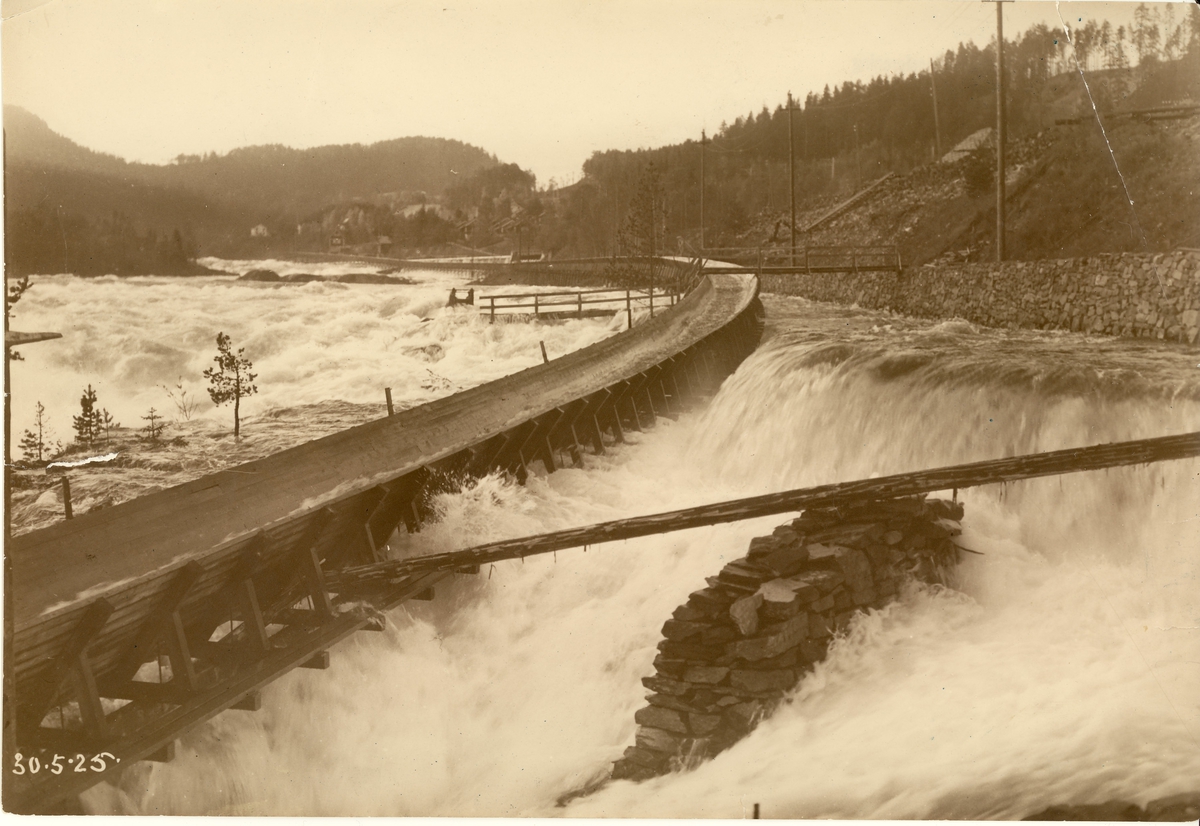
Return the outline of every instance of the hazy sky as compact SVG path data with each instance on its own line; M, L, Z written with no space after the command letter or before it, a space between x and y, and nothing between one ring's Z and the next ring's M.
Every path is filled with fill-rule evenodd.
M977 0L634 0L490 0L486 2L393 0L3 0L3 96L44 118L52 129L86 146L133 160L164 162L181 153L224 152L238 146L276 142L298 147L379 140L410 135L451 137L472 143L535 172L540 183L573 180L593 150L653 146L683 140L748 112L841 81L921 69L930 58L968 39L984 46L995 33L995 5ZM1009 36L1038 21L1059 26L1055 2L1024 1L1003 6ZM1070 23L1095 18L1128 24L1134 4L1062 2L1062 14Z

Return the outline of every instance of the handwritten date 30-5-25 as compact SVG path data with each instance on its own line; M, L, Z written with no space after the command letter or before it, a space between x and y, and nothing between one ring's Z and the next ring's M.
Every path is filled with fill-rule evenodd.
M95 772L99 773L107 770L111 764L119 763L120 759L108 751L89 756L79 753L73 756L55 753L52 758L48 755L37 756L31 755L27 757L20 753L15 753L15 761L11 771L14 775L35 775L45 770L55 775L61 775L65 770L77 773Z

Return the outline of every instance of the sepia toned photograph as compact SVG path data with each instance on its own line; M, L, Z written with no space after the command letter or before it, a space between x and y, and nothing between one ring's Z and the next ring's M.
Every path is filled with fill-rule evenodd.
M1048 0L2 0L5 335L2 805L8 815L878 820L1191 821L1200 819L1200 4Z

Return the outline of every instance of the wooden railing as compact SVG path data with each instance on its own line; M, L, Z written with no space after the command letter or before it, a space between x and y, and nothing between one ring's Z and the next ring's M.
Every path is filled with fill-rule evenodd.
M633 327L633 312L646 307L653 318L656 298L659 308L674 306L681 296L676 290L618 290L602 288L598 289L480 296L479 310L488 314L490 321L494 323L497 315L529 314L538 317L542 316L583 318L588 311L585 307L606 313L626 309L629 327Z

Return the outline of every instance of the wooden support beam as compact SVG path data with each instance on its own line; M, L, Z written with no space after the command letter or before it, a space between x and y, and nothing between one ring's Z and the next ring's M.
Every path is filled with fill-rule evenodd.
M167 763L171 762L176 758L177 740L172 740L158 750L152 753L145 758L148 762Z
M85 651L81 651L74 658L72 677L75 684L75 691L84 728L90 738L98 742L107 738L108 734L106 715L91 666Z
M56 702L63 684L69 676L76 675L95 688L90 668L85 656L86 648L99 633L115 609L106 599L98 599L87 607L59 655L50 666L44 682L45 689L37 696L26 701L20 729L32 731L36 730L45 714ZM85 673L79 674L81 666ZM84 700L80 697L81 709ZM76 689L80 688L76 679Z
M157 655L156 644L163 636L172 613L178 611L190 590L203 573L203 567L193 560L178 570L164 590L157 605L139 629L128 652L104 681L105 689L132 679L142 664L149 661Z
M422 467L386 485L388 492L369 517L366 526L372 549L378 558L383 558L383 549L389 537L402 521L410 534L419 532L420 526L415 504L431 475L427 468Z
M559 450L566 449L570 455L573 466L581 465L581 449L575 425L588 406L587 399L578 399L559 409L562 414L557 424L547 436L547 445L552 452L555 448L555 444L559 445Z
M631 403L634 409L635 415L638 415L638 400L644 398L644 405L648 422L651 427L657 424L657 412L654 408L653 400L650 391L651 371L647 370L639 374L635 380L635 388L631 394Z
M121 684L114 684L110 687L105 687L103 695L116 699L124 699L146 704L182 705L190 698L195 696L195 692L181 688L172 681L161 683L132 680Z
M583 428L586 434L592 442L594 453L602 456L605 452L602 436L602 430L597 417L599 412L612 394L607 388L589 396L587 406L579 418L579 426ZM577 444L580 440L577 427L573 423L572 428Z
M256 712L262 709L262 692L256 689L247 693L243 698L228 707L235 710Z
M319 652L299 665L300 668L319 670L327 670L331 666L330 654L328 650Z
M524 469L520 450L528 436L537 426L535 421L529 420L512 428L507 432L505 444L493 461L493 466L502 471L516 474Z
M317 542L324 527L330 517L329 509L325 508L323 516L314 516L314 522L302 537L302 546L298 549L299 563L302 576L306 582L308 593L312 600L314 610L323 618L333 618L334 613L317 550Z
M563 412L561 408L556 408L535 419L536 425L526 438L518 451L523 468L527 466L529 462L541 457L549 472L553 472L555 469L548 441L548 436L562 418Z
M172 682L189 691L195 690L199 683L181 615L178 610L173 610L168 617L165 639L172 672Z
M613 386L618 387L610 403L610 417L615 428L614 435L617 435L618 442L624 442L621 408L623 404L630 396L634 384L633 380L627 380ZM636 405L631 404L632 410L630 421L630 427L638 432L642 430L641 423L637 415Z
M469 476L480 477L486 475L493 467L497 458L504 450L511 439L511 432L506 432L493 437L477 447L472 449L472 458L469 468Z
M265 653L270 650L271 645L253 580L248 577L240 580L235 586L243 625L243 631L252 650L260 654Z
M671 415L678 417L685 409L685 399L681 391L677 375L680 372L674 359L669 357L665 363L661 385L664 396L664 401Z
M283 625L314 628L322 625L328 620L316 612L308 609L286 608L277 611L272 614L272 623Z
M258 655L265 654L271 647L253 579L262 562L262 552L267 540L260 530L242 551L231 577L234 599L243 622L242 631L252 652Z
M482 564L589 545L821 507L834 507L854 502L886 500L947 490L1113 467L1142 464L1200 456L1200 431L1179 435L1021 456L787 491L610 522L546 534L496 542L461 551L431 555L340 572L341 580L353 584L358 578L371 579L462 568L465 564Z

